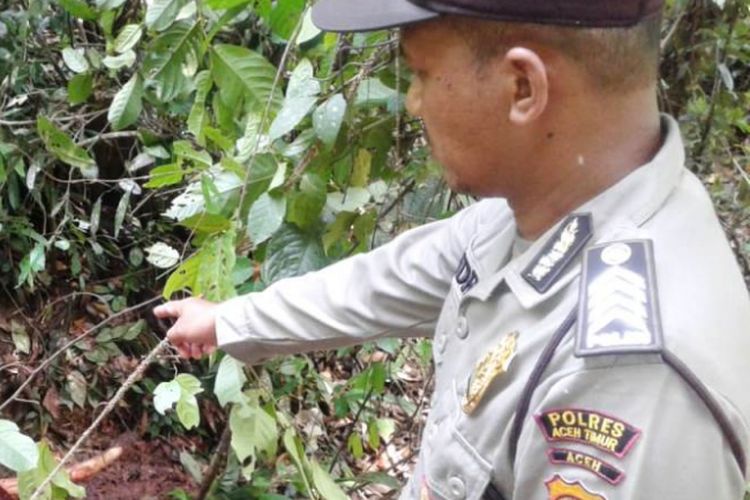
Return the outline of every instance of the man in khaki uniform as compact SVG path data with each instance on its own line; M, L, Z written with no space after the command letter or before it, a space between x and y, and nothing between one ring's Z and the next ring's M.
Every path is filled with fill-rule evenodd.
M197 357L218 347L251 364L273 356L360 343L381 336L433 336L436 371L435 391L417 466L402 499L741 499L746 481L750 392L743 386L750 375L750 298L703 185L684 166L684 151L677 122L657 112L656 95L660 0L319 0L313 18L323 29L354 32L402 25L402 49L415 76L407 98L408 111L424 120L433 151L452 187L485 198L451 218L409 231L385 246L314 273L278 282L265 291L215 305L194 298L157 307L156 315L178 319L168 335L183 355Z

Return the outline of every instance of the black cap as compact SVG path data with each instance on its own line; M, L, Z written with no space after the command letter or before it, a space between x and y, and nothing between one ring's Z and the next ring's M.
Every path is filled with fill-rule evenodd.
M320 0L313 6L312 21L322 30L339 32L368 31L397 27L433 19L443 14L463 15L503 21L536 23L588 27L627 27L661 11L664 0Z

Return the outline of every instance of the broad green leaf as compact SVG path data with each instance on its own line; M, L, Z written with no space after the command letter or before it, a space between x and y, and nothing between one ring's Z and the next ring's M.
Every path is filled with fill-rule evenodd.
M129 50L115 56L107 56L103 58L102 63L108 68L114 70L118 70L124 68L128 68L134 65L136 61L136 55L133 50Z
M307 466L309 463L304 453L303 448L293 429L289 427L284 433L282 440L287 451L292 458L302 478L309 495L314 498L312 489L307 476Z
M232 431L231 445L241 463L251 457L256 460L259 452L264 452L268 458L276 457L276 452L278 436L278 431L275 420L258 405L257 398L251 398L243 397L244 402L233 406L231 411L229 424Z
M313 67L309 60L303 59L294 70L290 78L286 96L282 108L271 125L269 132L270 139L274 140L293 130L310 111L314 105L320 92L320 85L313 75Z
M370 78L363 81L358 88L354 104L356 106L375 106L386 105L390 111L393 111L397 102L403 107L404 96L398 96L395 90L385 85L379 80L375 78Z
M19 473L18 480L19 496L23 499L28 499L33 493L47 478L57 466L57 461L48 446L46 442L40 442L37 447L38 453L38 461L35 469ZM86 492L84 488L72 482L68 473L65 469L61 469L52 479L51 484L44 489L41 494L41 499L59 500L63 500L70 497L81 498L85 497Z
M222 407L229 403L241 403L243 400L242 390L247 378L244 372L244 364L236 360L227 354L222 360L217 371L214 388L214 393Z
M188 89L198 61L202 58L204 50L204 35L199 23L178 22L169 29L161 34L149 45L148 53L143 66L146 78L154 81L157 87L157 95L162 102L169 102Z
M303 44L309 41L318 36L322 31L316 26L312 20L312 9L308 9L305 15L301 29L296 41L297 45Z
M108 114L108 121L111 123L114 130L120 130L129 126L136 122L142 110L143 83L137 72L117 93L114 97L110 106Z
M199 380L195 377L191 375L182 373L176 376L174 380L160 383L156 388L154 392L154 404L155 408L159 413L164 414L176 404L176 411L178 418L183 425L188 430L197 426L200 421L200 415L197 400L195 396L203 391Z
M249 212L247 225L249 237L255 246L259 245L271 237L282 225L286 211L286 199L284 196L272 195L264 192L252 206Z
M269 189L272 181L276 176L278 172L278 165L275 159L272 155L257 155L252 165L249 176L246 197L248 202L253 203L265 192Z
M310 465L312 478L315 488L321 496L327 500L346 500L347 496L339 486L335 482L327 471L321 467L317 461L311 460Z
M175 20L180 10L184 5L186 0L150 0L147 4L145 23L148 28L157 31L162 31L169 27Z
M130 203L130 191L126 191L121 198L118 204L115 215L114 222L114 237L118 238L120 232Z
M205 146L205 138L204 128L208 122L208 113L206 107L206 99L213 84L209 70L205 70L197 74L195 80L196 92L196 96L187 121L188 130L195 136L199 145Z
M68 165L79 168L83 176L87 178L96 178L98 175L98 169L95 162L84 149L76 145L70 137L59 129L49 120L43 116L39 116L37 120L37 127L38 133L48 150L59 159Z
M372 160L372 155L367 149L360 149L355 158L350 183L351 187L365 188L367 187L371 170Z
M143 186L147 188L157 188L177 184L183 180L184 172L180 166L175 163L158 166L151 170L149 176L150 180Z
M140 25L136 24L129 24L124 26L118 35L114 42L114 50L118 53L122 54L134 49L142 37L143 31Z
M306 0L285 0L281 2L277 2L270 15L269 24L273 33L285 41L290 39L296 27L300 17L305 9Z
M280 93L273 88L276 70L262 55L240 46L221 44L213 47L212 54L212 73L214 80L221 91L222 98L226 104L236 106L242 96L258 109L263 110L270 99L272 113L277 111L281 102Z
M214 10L222 10L229 9L250 3L250 2L254 0L205 0L204 3L206 6Z
M85 50L82 48L65 47L62 51L63 60L68 68L75 73L82 73L88 71L90 67L85 55Z
M231 223L225 216L204 213L195 215L179 222L179 224L197 232L207 233L210 234L222 232L227 230L231 227Z
M202 254L199 252L184 262L171 274L166 283L162 293L163 297L168 300L171 299L172 295L179 290L192 289L195 285L196 278L199 271Z
M335 192L337 193L329 193L327 201L327 206L333 213L346 212L354 212L365 206L371 200L371 194L367 189L359 187L353 187L348 189L345 193Z
M195 182L190 184L184 192L172 200L172 205L163 215L179 222L204 211L206 207L206 203L202 189L201 182ZM222 204L226 203L233 194L239 191L242 181L235 173L224 171L210 171L213 183L216 188L216 192L214 198L214 202Z
M326 188L325 181L319 176L309 173L305 175L300 183L300 190L290 195L287 213L287 221L291 222L304 229L318 221L321 212L326 202Z
M179 251L164 243L158 242L146 249L147 255L147 261L156 267L163 269L170 268L179 262L180 256Z
M313 124L315 132L319 139L326 145L331 146L334 144L340 131L347 107L347 103L341 94L335 94L324 103L318 107L313 116Z
M17 473L30 470L37 466L38 458L38 452L37 447L32 439L22 434L16 424L7 420L0 420L0 465L8 468Z
M93 77L91 73L85 72L87 73L76 74L68 83L67 90L68 88L68 99L70 104L74 106L83 103L88 100L93 91Z
M236 260L234 244L235 235L232 230L220 235L213 236L205 241L201 249L180 265L176 271L169 277L163 291L164 298L170 298L175 291L182 290L190 290L193 295L203 295L207 300L220 301L231 298L236 294L233 283L232 274Z
M65 10L72 16L88 21L95 21L97 18L97 12L92 8L83 0L57 0L61 7Z
M262 267L262 276L264 281L269 284L280 279L301 275L310 271L317 270L325 266L327 262L320 240L317 235L304 232L290 225L285 225L271 240L267 249L267 258Z
M67 388L74 403L81 408L84 408L86 402L88 390L87 382L84 376L80 372L73 370L67 375Z

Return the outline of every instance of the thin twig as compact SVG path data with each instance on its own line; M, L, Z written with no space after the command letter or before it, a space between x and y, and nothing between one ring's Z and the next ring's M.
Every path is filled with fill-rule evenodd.
M197 500L205 500L215 479L218 475L228 452L231 439L231 427L227 421L218 446L212 457L211 461L203 479L200 491L197 497Z
M52 361L82 339L96 331L113 320L117 318L161 300L161 296L158 296L126 309L125 309L108 317L101 322L71 340L56 351L41 364L31 372L29 376L19 387L0 407L0 413L13 401L17 399L18 397L37 375L50 365Z
M168 345L169 341L165 338L152 350L129 377L107 404L102 412L81 436L53 470L45 479L39 487L34 491L29 500L36 500L42 495L45 488L51 483L53 479L75 453L82 444L87 440L100 424L109 414L122 399L126 393L141 377L147 368L161 351Z
M111 132L97 135L83 140L78 143L79 146L84 147L95 143L101 141L116 139L130 138L134 138L138 137L139 133L138 131L121 131L119 132Z

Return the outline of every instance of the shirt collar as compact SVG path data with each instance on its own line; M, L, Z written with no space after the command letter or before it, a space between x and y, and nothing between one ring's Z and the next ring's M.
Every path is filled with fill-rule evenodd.
M590 213L593 218L593 236L588 244L599 243L617 238L640 227L652 217L665 202L682 177L685 158L684 147L677 122L668 115L662 115L664 138L661 148L650 162L635 170L616 184L576 209L573 213ZM536 258L550 239L554 237L565 220L561 220L546 232L521 254L511 258L507 265L484 280L466 295L486 300L501 282L505 281L524 308L532 308L558 293L580 274L582 250L568 266L549 289L542 294L529 284L522 274L532 260ZM507 231L497 235L497 239L507 239ZM510 250L508 245L503 245L498 241L498 247ZM515 223L513 223L513 234L515 234Z

